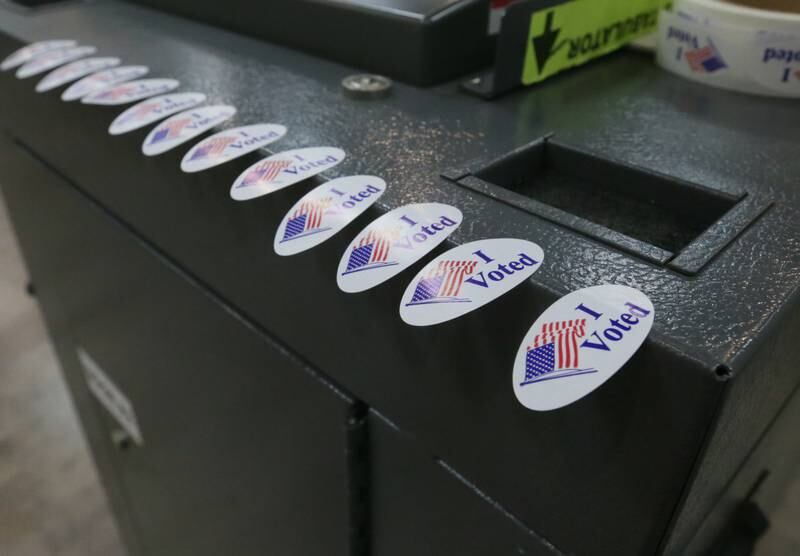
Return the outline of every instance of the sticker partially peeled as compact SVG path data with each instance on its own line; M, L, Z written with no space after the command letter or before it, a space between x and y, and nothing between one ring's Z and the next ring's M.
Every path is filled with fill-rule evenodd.
M15 74L17 78L22 79L30 77L53 69L62 65L95 53L97 49L92 46L76 46L47 51L47 52L36 57L19 68Z
M339 164L345 157L345 151L332 147L311 147L285 151L277 153L259 161L248 168L236 179L230 190L230 195L234 200L243 201L252 199L269 194L304 180L318 174Z
M166 117L196 105L204 101L206 97L201 93L189 92L163 95L150 98L143 101L122 112L110 125L109 130L110 135L118 135L141 128Z
M145 66L121 66L98 72L81 79L69 87L62 93L61 98L64 101L71 101L79 99L91 93L99 91L117 84L136 79L148 73L149 69Z
M519 402L528 409L546 411L560 408L575 402L592 392L612 377L631 358L644 342L652 327L655 316L655 310L650 300L640 291L630 287L618 285L601 285L575 291L559 299L538 318L525 336L516 357L512 376L514 392Z
M236 108L228 105L213 105L184 111L169 118L151 130L142 145L142 152L147 156L152 156L164 153L196 137L217 125L227 120L236 114Z
M341 290L351 293L365 291L382 283L396 275L417 261L445 240L462 223L462 214L460 210L449 205L437 203L422 203L402 206L383 215L367 226L350 244L340 261L337 272L337 284Z
M67 83L104 69L118 65L120 62L120 58L110 57L98 57L94 58L87 58L70 63L55 70L46 75L37 85L35 90L40 93L48 91L61 86Z
M181 169L185 172L190 173L202 171L222 164L254 151L271 143L283 137L287 131L286 127L276 124L256 124L225 130L211 136L198 143L187 152L181 163Z
M46 41L41 41L29 44L17 50L5 58L0 65L0 70L6 71L27 63L35 57L46 52L67 47L71 47L77 44L75 40L48 40Z
M484 306L522 283L541 267L545 252L536 244L522 239L501 238L481 240L461 245L446 252L427 264L410 283L403 296L400 306L400 315L403 321L414 326L428 326L451 320Z
M324 183L311 191L303 197L289 210L277 230L274 241L274 249L277 254L284 256L293 255L310 249L322 243L340 231L361 214L381 196L386 188L386 183L380 177L360 175L342 177Z
M164 79L156 78L154 79L145 79L128 82L87 95L82 98L81 102L85 104L100 105L120 105L137 101L157 95L166 93L175 89L179 86L179 81L172 79Z

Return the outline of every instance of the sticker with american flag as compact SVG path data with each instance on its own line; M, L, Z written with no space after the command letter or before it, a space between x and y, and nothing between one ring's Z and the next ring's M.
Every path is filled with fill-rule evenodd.
M579 356L578 343L586 334L586 319L569 319L571 320L544 323L539 333L535 336L532 344L527 347L525 380L520 384L522 386L541 381L597 372L594 368L579 368Z
M222 156L228 146L236 141L236 136L217 136L209 139L193 150L187 160L193 161L205 159L214 159Z
M54 70L46 75L36 86L36 91L42 93L61 86L69 82L110 67L117 66L120 62L120 58L110 57L97 57L95 58L87 58L73 62Z
M533 410L546 411L560 408L575 402L596 390L625 366L645 341L652 327L655 315L653 304L645 294L634 288L618 285L600 285L575 291L559 299L540 315L525 335L516 356L512 376L514 394L523 406Z
M451 249L427 264L408 285L401 300L400 315L403 321L414 326L428 326L452 320L474 311L504 295L523 283L540 268L544 257L544 252L538 245L530 241L512 238L498 238L470 242Z
M183 129L192 121L192 117L181 117L163 124L157 128L148 142L148 144L154 144L164 141L173 140L180 136Z
M161 95L144 100L121 113L109 126L109 134L116 135L126 133L148 125L161 119L199 104L205 100L205 95L201 93L190 92L182 93Z
M234 128L217 133L199 142L186 153L181 163L181 170L188 173L202 171L217 166L245 155L269 144L281 138L287 131L286 127L276 124L254 124Z
M415 305L437 303L470 302L469 298L458 296L465 278L470 275L478 264L476 260L469 261L441 260L421 279L417 282L411 300L407 305Z
M462 214L456 207L438 203L422 203L402 206L385 214L366 227L350 244L341 258L337 272L337 284L342 291L353 293L367 290L384 282L402 271L428 253L447 238L462 222Z
M684 55L687 62L691 70L696 73L713 73L717 71L728 67L721 55L714 44L709 37L707 46L687 51Z
M792 73L800 70L800 42L790 33L772 32L762 29L730 26L719 20L681 6L677 11L662 11L658 21L659 25L657 59L660 66L676 74L691 80L721 88L746 93L791 98L800 98L800 80L792 80Z
M386 266L391 266L399 263L389 258L389 254L394 239L400 235L400 227L370 229L351 250L343 276L355 272L360 272Z
M40 55L48 51L77 45L75 40L48 40L29 44L17 50L5 58L0 65L0 71L6 71L27 63L35 57Z
M235 187L250 187L262 183L269 183L274 181L284 169L290 166L291 161L284 159L272 159L270 158L256 164L256 166L248 170L241 182Z
M17 69L15 74L17 78L22 79L37 75L50 70L67 63L90 55L95 53L97 49L92 46L74 46L49 51L34 58Z
M168 151L188 141L230 118L237 112L233 106L223 105L215 105L186 110L170 117L152 129L145 139L142 145L142 153L148 156L154 156Z
M102 105L119 105L137 101L171 91L179 86L179 81L172 79L144 79L132 81L95 92L82 97L81 102L85 104Z
M384 180L374 176L347 176L325 182L301 198L287 213L276 232L274 243L275 253L285 256L296 254L309 249L327 240L346 226L373 204L384 193L386 186Z
M233 199L239 201L245 201L266 195L302 181L338 165L345 157L344 150L332 147L308 147L280 152L257 162L245 170L235 181L230 190L230 194Z
M104 89L117 84L140 78L148 73L149 69L145 66L120 66L94 73L77 81L71 85L62 93L61 98L64 101L72 101L77 100L87 95Z
M310 199L305 201L300 204L286 224L281 242L294 241L310 235L319 233L329 230L323 224L325 213L333 202L333 197L327 197L320 199Z

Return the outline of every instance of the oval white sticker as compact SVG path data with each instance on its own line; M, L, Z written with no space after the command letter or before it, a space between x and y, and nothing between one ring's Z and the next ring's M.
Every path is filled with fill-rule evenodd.
M413 326L428 326L451 320L477 309L499 297L522 283L541 267L545 252L536 244L522 239L501 238L475 241L454 248L439 256L425 266L410 283L401 299L400 314L403 321Z
M118 135L141 128L178 112L185 110L203 102L206 98L204 94L200 93L189 92L163 95L150 98L143 101L122 112L111 124L108 131L112 135Z
M518 401L528 409L546 411L561 408L583 398L606 382L630 359L643 343L652 328L655 312L651 301L640 291L630 287L618 285L601 285L578 290L563 297L550 306L535 322L526 335L516 356L513 372L513 389Z
M224 130L201 141L188 151L181 162L181 169L185 172L190 173L202 171L222 164L254 151L275 141L284 136L287 130L284 126L276 124L256 124Z
M215 126L227 120L236 114L236 108L228 105L215 105L184 111L169 118L151 130L142 145L142 152L147 156L154 156L168 151L194 138Z
M62 93L61 98L64 101L73 101L81 98L87 95L107 88L117 84L140 78L148 73L149 68L145 66L121 66L98 72L88 76L76 82L69 87Z
M6 57L0 65L0 70L5 71L12 69L28 62L35 57L48 51L68 47L74 46L78 43L73 40L50 40L33 43L25 46Z
M303 196L287 213L277 230L274 241L274 249L277 254L284 256L293 255L310 249L322 243L343 229L377 200L386 190L386 181L374 176L360 175L342 177L324 183Z
M350 293L365 291L382 283L396 275L428 253L447 238L462 222L462 213L456 207L438 203L408 204L393 210L372 222L352 241L342 257L337 270L337 282L340 289Z
M70 63L55 70L46 75L36 86L35 90L40 93L48 91L85 76L107 68L116 66L120 63L120 59L113 57L97 57L95 58L87 58Z
M233 199L239 201L245 201L266 195L297 183L303 180L318 174L339 164L345 157L345 151L332 147L311 147L285 151L274 154L254 164L245 170L235 181L230 190L230 194Z
M30 61L21 66L16 72L16 77L20 79L27 78L45 72L72 61L94 54L97 49L91 46L77 46L51 50L37 56Z
M86 95L80 101L85 104L100 105L110 106L126 104L169 92L175 89L179 86L179 81L172 79L152 78L154 79L144 79L127 82Z

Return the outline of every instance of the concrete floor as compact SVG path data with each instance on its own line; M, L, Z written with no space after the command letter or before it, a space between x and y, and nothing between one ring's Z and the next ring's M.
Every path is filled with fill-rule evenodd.
M0 556L121 556L125 554L72 406L34 300L25 294L26 277L7 218L4 205L0 199Z
M34 300L25 294L26 274L0 197L0 556L121 556L125 554L96 473ZM756 556L800 556L800 476L787 491L781 510L773 518L773 527L759 545Z

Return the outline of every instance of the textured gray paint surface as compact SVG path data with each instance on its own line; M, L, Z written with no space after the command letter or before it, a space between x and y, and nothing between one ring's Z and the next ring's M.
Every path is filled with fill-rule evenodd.
M382 175L391 187L380 203L390 209L407 202L442 201L457 205L465 214L465 225L452 236L455 243L506 235L537 241L551 256L531 282L556 294L604 282L629 284L646 292L659 310L652 337L667 347L686 354L710 374L718 364L729 364L736 374L750 359L750 348L770 319L795 296L800 268L798 206L797 121L800 109L795 102L752 97L703 88L660 71L643 55L622 53L489 104L463 95L452 85L426 91L398 85L391 100L363 105L340 96L337 82L352 70L273 46L167 17L154 18L152 12L117 3L57 8L32 17L4 13L0 28L24 41L67 35L98 46L103 53L120 55L126 62L150 64L153 74L180 78L184 90L202 90L212 102L232 102L241 110L231 125L267 120L285 124L291 129L275 150L325 143L343 147L350 157L328 176L364 173ZM774 206L698 274L690 278L631 256L514 208L479 197L437 177L445 169L471 166L475 160L491 160L551 132L563 143L732 194L746 193L760 202L772 202ZM229 225L243 241L262 226L258 209L250 208L209 223ZM186 199L205 206L212 202L205 193L185 188ZM91 168L62 168L81 182L91 175ZM747 447L738 445L729 455L738 462ZM733 469L713 477L723 488ZM55 125L52 132L65 142L73 138ZM752 425L754 438L768 420L767 416ZM127 219L126 207L121 203L113 209ZM790 389L773 390L774 397L788 396ZM129 156L151 172L155 166ZM123 151L119 143L107 146L110 152ZM113 184L109 186L109 203L114 204ZM135 222L147 234L147 221ZM105 149L105 145L93 142L90 148ZM700 515L709 508L705 499Z
M797 287L800 268L800 224L797 220L800 160L797 155L799 106L792 101L747 96L707 89L662 72L643 56L625 53L490 104L458 93L453 85L425 91L398 85L393 100L365 105L341 97L337 87L347 68L329 63L308 64L315 59L224 32L206 30L200 25L175 25L173 17L154 18L151 12L114 2L89 7L76 5L48 11L34 18L5 12L1 29L25 41L64 35L98 46L101 52L123 56L126 62L148 64L152 74L181 79L183 90L202 90L212 102L233 102L240 111L232 124L270 119L291 128L280 149L335 142L350 155L330 176L369 172L384 177L392 187L382 201L389 207L435 199L460 206L468 222L453 238L458 243L492 234L525 237L538 241L547 252L571 253L542 269L534 278L562 292L603 282L626 283L642 289L660 310L655 330L668 332L666 340L712 364L730 361ZM587 249L583 238L553 229L527 214L499 205L491 222L482 222L475 198L437 178L441 170L480 158L489 160L552 131L564 143L733 194L744 192L775 201L776 207L719 256L703 275L691 280L665 269L654 272L651 266L600 245Z

